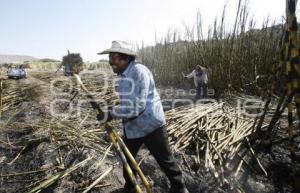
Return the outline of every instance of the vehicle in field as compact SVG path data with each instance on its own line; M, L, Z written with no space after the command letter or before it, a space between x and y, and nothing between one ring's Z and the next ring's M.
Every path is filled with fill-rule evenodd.
M7 75L9 79L18 79L27 78L27 72L25 68L21 67L10 67L7 71Z

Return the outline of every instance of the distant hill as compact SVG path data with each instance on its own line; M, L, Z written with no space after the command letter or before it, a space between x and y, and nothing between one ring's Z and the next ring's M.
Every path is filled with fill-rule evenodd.
M53 59L49 58L42 58L44 59L39 59L40 62L60 62L60 60Z
M31 56L17 55L0 55L0 64L7 63L22 63L26 61L33 61L40 60Z

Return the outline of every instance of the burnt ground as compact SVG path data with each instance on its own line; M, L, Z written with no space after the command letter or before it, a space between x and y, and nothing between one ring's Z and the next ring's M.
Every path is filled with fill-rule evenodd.
M124 182L122 175L122 167L119 159L113 149L102 164L98 164L104 155L97 150L98 149L85 146L73 145L66 141L53 140L53 139L45 136L48 127L46 126L41 130L40 124L43 120L48 118L49 102L54 99L49 90L49 84L51 81L51 73L43 73L37 76L38 72L32 72L30 77L26 80L7 80L9 86L22 87L33 84L38 85L31 89L40 95L30 96L32 100L26 100L14 105L14 108L7 110L3 115L1 119L0 138L0 193L26 192L43 180L47 179L58 172L64 171L72 166L89 157L93 157L86 165L80 168L43 190L42 192L81 192L99 176L103 171L112 166L112 171L94 188L89 192L110 193L120 193ZM293 188L293 179L291 175L292 167L291 160L289 155L287 135L285 129L279 128L274 138L276 142L274 145L265 144L263 140L256 140L252 142L252 146L258 159L267 172L267 176L263 173L256 160L246 147L241 149L239 155L229 162L223 173L225 181L215 177L212 171L205 168L204 163L199 166L195 162L195 152L191 149L180 153L176 153L175 155L184 173L187 187L191 193L232 192L260 192L264 193L287 192L296 192ZM160 193L168 192L169 183L166 177L160 170L157 164L151 155L150 156L144 147L139 153L137 160L142 160L141 167L145 174L153 185L153 191ZM245 161L239 173L235 174L240 161L240 157L244 157ZM161 97L173 99L179 96L170 94ZM28 143L33 135L38 140ZM282 125L285 125L287 119L283 118ZM264 133L261 138L265 138Z

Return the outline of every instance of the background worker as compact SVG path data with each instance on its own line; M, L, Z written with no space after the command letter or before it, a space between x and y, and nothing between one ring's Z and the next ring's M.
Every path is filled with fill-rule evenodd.
M184 77L188 79L193 78L194 80L194 84L196 88L197 92L195 97L195 101L196 100L203 98L207 98L207 94L208 86L207 87L208 79L208 71L207 67L202 67L204 66L197 65L195 69L189 74L185 76Z

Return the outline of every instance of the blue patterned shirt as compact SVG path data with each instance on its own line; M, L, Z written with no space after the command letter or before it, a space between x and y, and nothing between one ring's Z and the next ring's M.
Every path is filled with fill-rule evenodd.
M114 107L111 113L113 118L119 118L123 119L123 124L124 132L127 138L130 139L140 138L143 137L162 126L166 123L162 105L159 94L156 89L154 80L151 71L144 65L131 62L122 74L118 75L117 85L116 90L118 92L120 99L120 105Z

